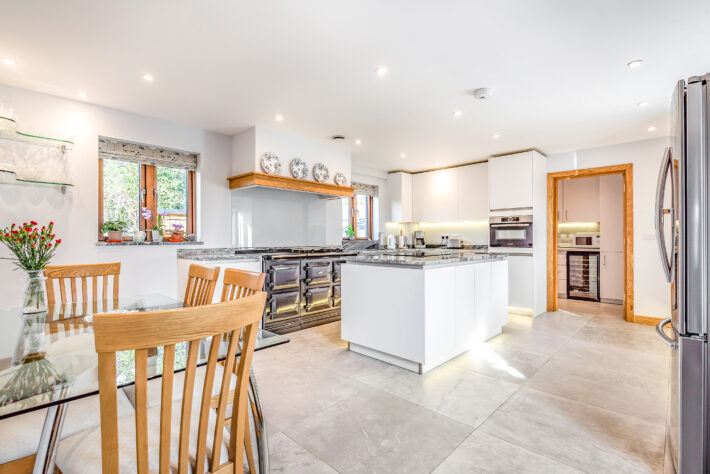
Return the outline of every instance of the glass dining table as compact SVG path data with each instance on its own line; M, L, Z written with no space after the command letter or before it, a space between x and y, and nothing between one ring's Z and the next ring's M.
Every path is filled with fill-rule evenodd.
M94 346L92 323L93 315L98 313L143 312L184 307L183 303L167 296L156 294L148 294L105 301L89 302L50 306L46 312L23 315L21 309L0 309L0 420L43 409L47 410L34 465L34 473L53 473L56 450L62 434L62 427L68 404L72 401L98 394L98 361ZM269 472L268 446L263 413L257 389L256 380L252 371L250 375L249 394L251 401L251 426L255 434L258 469L260 473ZM134 351L117 352L117 388L123 388L134 384ZM254 350L258 351L288 342L288 337L261 330ZM149 352L148 367L148 379L162 377L162 347ZM187 344L176 345L175 372L184 371L187 355ZM198 366L206 364L210 339L203 339L198 358ZM227 346L226 341L220 348L220 361L226 357Z

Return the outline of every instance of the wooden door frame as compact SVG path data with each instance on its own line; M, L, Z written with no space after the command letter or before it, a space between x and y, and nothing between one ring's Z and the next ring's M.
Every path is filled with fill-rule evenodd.
M547 292L547 311L558 311L558 298L557 259L558 254L557 237L558 218L557 214L558 198L558 181L578 178L595 177L616 174L621 174L624 183L623 204L624 266L624 296L623 311L625 320L631 322L645 322L635 320L634 311L634 284L633 261L633 164L628 164L617 165L549 173L547 181L547 231L548 235L547 244Z

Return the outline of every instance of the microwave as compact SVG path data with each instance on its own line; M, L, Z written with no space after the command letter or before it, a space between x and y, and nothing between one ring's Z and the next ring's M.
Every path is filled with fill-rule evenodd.
M579 233L573 235L572 246L576 248L600 248L600 235L591 233Z
M532 248L533 242L533 224L531 215L525 215L521 216L491 216L489 221L490 243L490 247L525 248Z

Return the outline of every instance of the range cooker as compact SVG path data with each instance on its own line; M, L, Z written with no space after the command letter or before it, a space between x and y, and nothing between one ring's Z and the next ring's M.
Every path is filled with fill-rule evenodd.
M286 333L338 320L340 319L341 296L341 265L347 257L354 256L358 253L334 248L295 248L283 253L268 254L263 256L263 270L266 275L265 285L268 296L264 315L263 328L278 334Z

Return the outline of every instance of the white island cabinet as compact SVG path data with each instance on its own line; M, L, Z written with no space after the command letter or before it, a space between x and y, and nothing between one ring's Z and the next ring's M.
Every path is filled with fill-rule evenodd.
M342 265L342 297L341 338L349 343L350 350L420 373L424 373L469 350L475 345L500 333L508 318L508 276L507 261L504 256L475 255L470 253L446 257L397 257L360 255Z

